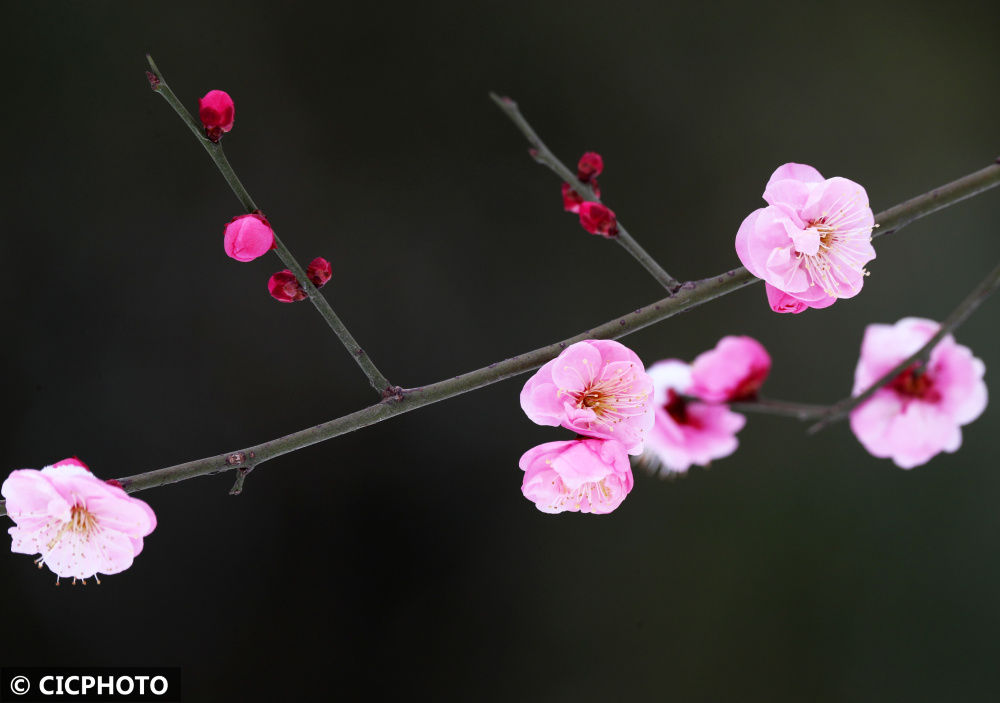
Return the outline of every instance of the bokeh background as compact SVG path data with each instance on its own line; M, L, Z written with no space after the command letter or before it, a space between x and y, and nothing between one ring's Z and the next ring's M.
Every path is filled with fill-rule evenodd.
M521 136L487 98L489 89L513 96L552 148L570 164L586 149L604 153L604 198L648 250L679 278L701 278L737 265L732 238L775 166L793 159L864 183L876 211L990 163L1000 152L1000 14L995 3L867 2L793 3L603 3L573 2L328 3L316 9L297 4L27 3L7 6L4 58L4 271L4 469L41 466L77 453L102 477L126 475L244 447L353 411L374 401L367 383L310 305L277 305L265 291L275 257L239 265L222 253L222 225L241 209L201 148L145 80L143 54L149 51L190 109L208 89L224 88L236 99L236 126L224 143L238 173L298 258L329 257L335 276L324 292L371 356L394 383L416 386L550 343L663 296L655 282L618 247L584 233L560 207L558 180L529 159ZM796 421L754 415L741 435L739 453L671 482L642 474L624 506L610 517L542 515L520 495L520 453L569 432L531 425L517 406L522 377L453 399L267 463L250 476L243 496L229 497L232 475L202 478L142 493L161 521L133 568L96 586L70 588L20 555L1 556L2 665L180 665L187 701L434 696L438 700L932 701L997 699L1000 592L1000 470L996 461L997 407L966 429L963 450L907 473L868 455L843 424L810 439ZM760 286L744 290L626 338L643 359L692 358L726 334L753 334L775 358L769 396L826 403L848 394L864 325L914 315L941 319L1000 258L1000 192L992 192L922 221L880 242L863 294L827 310L786 317L770 313ZM987 363L989 381L1000 366L995 299L957 334Z

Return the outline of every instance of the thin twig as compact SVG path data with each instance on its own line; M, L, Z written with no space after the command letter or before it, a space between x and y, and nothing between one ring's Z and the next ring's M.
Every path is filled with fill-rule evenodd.
M374 389L384 397L398 391L377 368L334 311L327 300L310 281L305 270L275 233L275 252L284 264L295 276L320 314L366 375ZM205 149L224 178L248 213L259 210L250 195L237 176L226 156L220 143L214 143L208 139L199 123L175 95L166 82L151 56L146 55L153 75L150 81L153 91L160 94L182 119Z
M534 159L549 168L572 187L574 191L587 201L602 202L590 186L581 182L573 171L566 167L545 144L520 112L517 103L508 97L501 97L491 92L490 97L511 120L528 140L532 147L531 154ZM660 265L628 232L618 219L617 223L618 233L614 238L669 292L674 292L681 286L680 282L663 269Z
M933 349L945 336L953 331L965 321L979 306L982 302L1000 286L1000 263L979 284L942 322L939 330L918 350L900 362L858 395L844 399L831 406L818 422L811 426L807 432L814 434L834 422L845 418L856 408L914 364L926 364Z

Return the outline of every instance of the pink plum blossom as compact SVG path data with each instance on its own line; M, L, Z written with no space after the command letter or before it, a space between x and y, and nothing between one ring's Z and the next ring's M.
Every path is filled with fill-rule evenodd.
M525 385L520 396L521 406L531 421L541 425L562 426L585 436L618 440L628 453L638 455L642 453L644 437L653 424L652 392L653 384L637 355L622 344L609 340L587 340L570 345L556 358L541 367Z
M275 247L274 233L267 219L261 213L253 213L234 217L224 228L224 247L226 254L237 261L246 262L253 260L263 255Z
M151 533L157 524L155 514L144 501L129 496L119 486L97 479L79 459L69 458L40 470L24 469L13 471L3 483L0 491L6 500L7 513L17 524L8 530L12 538L11 552L42 555L35 563L48 566L58 577L86 579L99 573L114 574L127 569L143 548L143 538Z
M747 336L726 336L721 339L715 348L699 355L692 364L690 394L708 402L717 403L748 399L755 396L770 372L771 360L765 348L756 340Z
M838 299L854 297L861 289L866 272L864 265L876 257L870 239L874 221L865 189L855 182L839 177L826 179L813 167L801 164L789 163L779 167L772 175L762 195L769 206L753 211L741 224L736 239L736 250L741 261L751 273L769 283L768 300L773 310L781 312L801 312L805 307L826 308Z
M967 347L957 344L951 335L946 335L932 350L926 365L910 367L851 412L850 425L857 438L872 455L881 458L890 458L901 468L908 469L925 463L941 451L954 452L962 445L962 433L960 427L977 419L987 406L987 389L983 379L985 366ZM937 322L919 318L904 318L894 325L872 324L866 328L855 376L853 394L858 395L899 363L918 350L940 329Z
M651 465L660 467L662 475L687 471L691 465L707 466L711 461L732 454L739 446L735 435L744 427L746 417L730 411L726 405L695 401L684 397L692 391L692 367L681 360L671 359L658 362L646 370L654 383L655 424L647 436L645 461Z
M232 130L234 123L234 103L231 97L225 91L217 90L211 90L206 95L199 99L199 116L209 139L214 142L218 142L222 135Z
M521 457L518 465L525 473L521 491L543 513L560 513L565 511L603 514L610 513L620 505L633 487L633 478L629 460L623 445L616 441L584 438L575 440L550 442L532 448Z

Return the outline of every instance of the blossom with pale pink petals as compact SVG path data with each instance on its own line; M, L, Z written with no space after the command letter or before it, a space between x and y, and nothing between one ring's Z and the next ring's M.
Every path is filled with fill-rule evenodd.
M275 247L274 233L267 219L261 213L252 213L234 217L224 228L224 247L226 254L237 261L246 262L251 261L263 255Z
M901 468L908 469L925 463L941 451L955 452L962 444L961 427L979 417L987 405L987 389L983 379L985 366L967 347L958 344L949 333L934 347L925 365L915 365L906 370L851 412L850 425L857 438L870 453L879 458L890 458ZM919 318L904 318L894 325L872 324L866 328L855 378L853 393L857 396L899 363L921 348L941 328L937 322Z
M860 291L866 274L865 264L876 257L870 238L874 220L865 189L855 182L839 177L825 179L814 167L788 162L772 173L763 195L768 206L754 211L741 224L736 239L736 250L741 261L752 274L763 279L777 291L768 290L769 304L777 312L801 312L805 307L826 308L838 299L852 297ZM802 304L796 306L789 298Z
M637 455L642 453L644 437L653 424L652 392L653 385L637 355L622 344L609 340L587 340L570 345L556 358L543 365L523 387L520 397L521 406L531 421L541 425L562 426L585 436L618 440L628 452Z
M732 454L739 446L735 435L745 426L745 416L730 411L725 404L713 404L690 399L692 384L692 371L690 365L680 360L671 359L658 362L647 369L654 385L655 424L646 437L646 453L643 458L647 464L660 468L663 475L686 471L693 465L707 466L711 461Z
M716 403L752 399L766 379L771 369L771 359L765 348L756 340L747 336L726 336L721 339L714 349L702 353L692 362L690 394L708 402Z
M120 487L99 479L77 458L69 458L40 470L24 469L13 471L3 483L0 492L6 500L7 513L17 524L8 530L12 538L11 552L41 555L36 564L48 566L58 577L86 579L98 574L115 574L127 569L143 548L143 540L156 526L156 515L144 501L129 496Z
M619 506L633 487L633 477L629 460L624 447L618 441L585 438L569 441L550 442L532 448L521 457L518 465L525 472L521 491L540 511L548 513L575 512L602 514L610 513Z

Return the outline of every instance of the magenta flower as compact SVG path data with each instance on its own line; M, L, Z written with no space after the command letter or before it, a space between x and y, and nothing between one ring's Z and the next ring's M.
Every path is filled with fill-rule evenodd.
M715 348L699 355L692 364L690 394L708 402L715 403L743 400L754 397L768 376L771 366L771 359L765 348L756 340L747 336L726 336L721 339Z
M587 232L607 238L614 238L618 233L617 220L614 212L602 204L588 201L580 204L578 209L580 224Z
M623 446L615 440L584 439L550 442L532 448L521 457L518 465L525 473L521 491L543 513L560 513L565 511L601 514L610 513L620 505L633 487L633 478L628 457Z
M946 335L933 349L926 366L909 368L850 413L850 425L857 438L872 455L881 458L890 458L901 468L908 469L925 463L941 451L954 452L962 445L961 426L977 419L987 406L987 389L983 379L985 366L967 347L957 344L951 335ZM852 393L859 394L895 366L922 347L939 329L938 323L921 318L904 318L893 325L873 324L866 327Z
M212 90L199 100L199 117L205 129L207 137L214 142L218 142L222 135L232 130L234 123L234 103L232 99L226 92L219 90Z
M253 260L263 255L275 247L274 233L268 221L262 214L254 213L234 217L224 228L224 247L226 254L237 261L246 262Z
M562 197L564 210L571 213L578 214L580 210L580 205L585 202L581 196L567 183L562 183ZM600 198L601 193L595 179L590 185L596 197Z
M768 296L772 309L782 312L800 312L805 307L818 308L827 307L838 299L852 297L860 291L866 274L864 265L875 257L871 236L874 220L865 189L852 181L839 177L824 179L816 169L802 164L789 163L778 168L770 178L763 196L769 206L752 212L741 224L736 239L736 250L741 261L750 272L790 298L800 302L804 307L796 306L769 289Z
M143 548L143 538L151 533L156 526L156 515L144 501L130 497L119 487L98 479L77 458L70 458L39 470L25 469L13 471L4 482L0 491L6 500L7 513L17 524L8 530L12 538L11 552L42 555L35 563L48 566L58 577L86 579L99 573L114 574L127 569Z
M647 451L643 459L652 466L659 466L663 475L687 471L691 465L707 466L711 461L732 454L739 445L735 436L745 425L745 417L729 410L727 406L690 400L685 396L692 391L692 368L683 361L672 359L658 362L646 370L654 384L655 423L646 440Z
M280 302L288 303L300 301L308 296L291 270L286 269L272 274L268 281L268 289L271 296Z
M582 435L619 441L628 453L638 455L642 453L644 437L653 424L652 394L653 384L637 355L622 344L608 340L588 340L572 344L556 358L541 367L525 385L520 396L521 406L531 421L541 425L556 426L561 425Z

